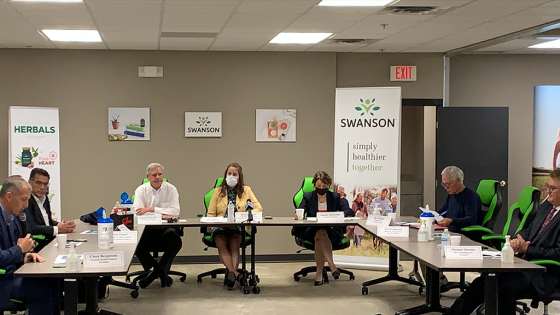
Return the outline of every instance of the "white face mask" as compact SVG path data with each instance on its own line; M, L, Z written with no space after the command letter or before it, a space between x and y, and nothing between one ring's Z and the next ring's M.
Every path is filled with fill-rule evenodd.
M235 176L230 175L226 176L226 182L229 187L234 187L238 182L238 177L236 176Z

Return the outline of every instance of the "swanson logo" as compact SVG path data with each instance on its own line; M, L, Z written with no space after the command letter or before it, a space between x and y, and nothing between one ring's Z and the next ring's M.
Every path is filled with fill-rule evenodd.
M199 120L196 121L197 124L199 124L199 126L203 127L204 125L204 127L208 126L209 122L210 123L212 122L208 120L208 117L199 117Z
M366 99L367 100L360 99L361 105L354 108L356 111L361 112L360 116L367 114L374 116L374 111L378 111L380 108L379 106L375 106L374 101L375 103L375 98L371 99L372 100ZM371 108L371 113L370 111Z

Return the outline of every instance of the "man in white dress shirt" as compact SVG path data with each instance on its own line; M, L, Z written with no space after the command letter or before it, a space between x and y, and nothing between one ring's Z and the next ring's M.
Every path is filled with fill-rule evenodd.
M180 231L176 228L147 228L144 232L140 240L135 253L146 271L153 269L148 276L139 281L139 287L144 288L153 282L156 278L160 278L162 287L171 286L172 280L168 276L173 260L182 247ZM171 184L163 180L163 165L156 163L150 163L146 169L146 175L149 182L138 187L135 192L134 207L137 215L143 215L149 213L157 213L162 214L162 219L178 217L180 213L179 196L177 189ZM151 253L152 251L163 252L161 259L158 263Z

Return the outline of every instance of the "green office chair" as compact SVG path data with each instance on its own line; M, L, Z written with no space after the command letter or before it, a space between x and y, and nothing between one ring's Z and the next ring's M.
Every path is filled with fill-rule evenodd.
M490 234L494 234L493 229L498 215L502 207L501 185L500 182L493 180L481 180L478 186L477 191L482 203L483 211L486 213L482 221L482 225L477 225L465 227L461 229L464 234L473 240L480 241L483 235Z
M312 182L313 178L311 177L306 177L303 181L300 189L296 193L293 198L293 203L295 208L297 209L303 199L304 193L309 192L314 190L315 188ZM304 240L299 238L299 231L294 226L292 229L292 235L295 237L295 241L297 245L306 249L314 251L314 243ZM301 276L305 277L308 273L312 273L317 272L317 266L311 266L309 267L305 267L300 270L293 275L295 281L299 281ZM347 248L351 245L350 241L347 237L343 237L339 244L333 244L333 250L339 250ZM345 274L349 276L351 281L355 279L354 274L350 271L339 268L337 268L341 274ZM327 273L331 271L329 266L325 266L323 269L323 279L328 283ZM338 277L334 278L338 280Z
M507 218L503 227L495 227L495 230L501 231L501 233L490 234L482 236L482 241L497 249L501 249L505 240L505 236L508 235L512 236L525 227L525 225L532 221L536 214L536 210L539 204L540 192L536 187L524 187L518 201L510 207Z
M140 270L142 271L131 272L126 275L126 282L130 282L130 278L134 277L132 281L132 286L136 287L136 289L129 287L124 288L130 288L134 290L130 293L133 298L138 298L138 287L137 285L140 280L146 277L150 274L150 270ZM169 270L168 276L172 275L179 276L181 282L185 282L187 277L185 273L177 271ZM125 283L115 281L111 279L112 281L107 284L114 285L124 287ZM159 253L156 249L152 253L153 257L157 259L159 257ZM143 184L147 183L150 181L146 178L143 179ZM134 202L135 194L131 197L131 201ZM163 181L168 182L167 178L163 178ZM182 227L180 227L181 232L179 233L182 237ZM168 284L168 286L171 286L172 280Z
M531 301L531 308L538 308L538 302L542 302L544 306L544 310L543 315L549 315L548 310L548 306L552 301L556 301L560 300L560 289L556 288L552 294L548 296L541 296ZM553 260L532 260L531 262L535 263L535 264L544 266L547 268L555 268L558 270L560 267L560 262Z
M0 308L0 312L5 313L3 312L8 312L11 314L16 314L19 312L25 312L28 308L28 306L23 302L18 300L12 299L10 299L7 305L2 308ZM7 271L4 269L0 269L0 275L4 275ZM1 185L0 188L1 190Z
M209 228L205 227L201 227L200 231L203 235L202 237L202 241L207 247L203 250L207 251L209 247L215 248L217 247L215 242L210 233ZM218 268L213 270L199 274L197 277L197 283L202 283L202 278L210 275L213 280L219 275L225 275L227 268ZM214 186L209 192L205 194L204 199L204 205L207 213L211 198L214 193L215 189L220 187L224 179L223 177L219 177L216 181ZM253 244L253 238L248 234L245 238L245 247ZM246 279L249 273L245 271L245 266L242 266L242 268L237 270L239 273L243 274ZM227 285L227 280L225 276L224 279L223 285ZM258 275L255 281L259 282ZM249 285L254 286L254 283Z

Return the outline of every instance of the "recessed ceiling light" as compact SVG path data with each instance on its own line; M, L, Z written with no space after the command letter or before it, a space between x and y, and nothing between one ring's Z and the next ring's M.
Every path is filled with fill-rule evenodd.
M100 42L102 41L99 34L97 30L50 30L46 29L41 31L52 41L75 42Z
M556 49L560 48L560 38L559 40L555 40L542 43L530 46L528 47L531 48L550 49Z
M285 44L314 44L319 42L332 35L332 33L280 33L270 41L270 43Z
M11 2L83 2L83 0L11 0Z
M392 0L323 0L317 5L320 6L368 6L372 7L379 6L385 6L390 3L396 1Z

